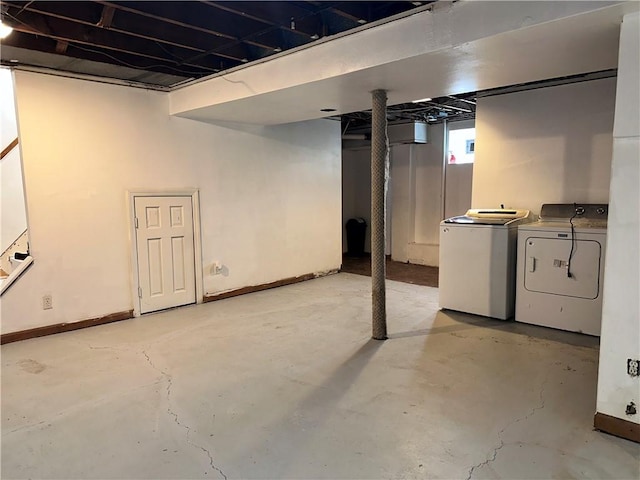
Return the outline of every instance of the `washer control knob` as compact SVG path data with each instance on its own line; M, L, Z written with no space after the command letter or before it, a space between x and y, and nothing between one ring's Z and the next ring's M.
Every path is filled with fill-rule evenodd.
M598 213L596 214L602 215L606 213L606 209L603 207L598 207L596 211Z

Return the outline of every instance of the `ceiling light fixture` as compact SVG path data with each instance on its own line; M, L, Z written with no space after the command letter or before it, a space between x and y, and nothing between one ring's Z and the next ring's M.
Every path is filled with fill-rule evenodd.
M412 103L418 103L427 102L432 100L432 98L422 98L424 99L413 100Z
M13 28L5 24L4 22L0 21L0 39L3 39L7 37L13 30Z

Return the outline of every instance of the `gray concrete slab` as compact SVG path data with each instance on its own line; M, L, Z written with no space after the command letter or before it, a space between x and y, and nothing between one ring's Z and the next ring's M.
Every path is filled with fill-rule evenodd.
M242 478L350 479L363 478L494 479L588 478L635 479L640 478L640 446L593 430L599 341L592 337L452 312L437 311L437 289L388 281L387 286L389 341L371 341L370 278L345 273L212 303L153 314L131 320L2 346L2 478L133 479Z

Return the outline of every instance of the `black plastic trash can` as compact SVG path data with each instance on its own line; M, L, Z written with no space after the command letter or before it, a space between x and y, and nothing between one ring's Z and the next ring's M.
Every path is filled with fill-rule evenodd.
M353 218L346 221L347 244L348 256L364 256L364 250L367 222L362 218Z

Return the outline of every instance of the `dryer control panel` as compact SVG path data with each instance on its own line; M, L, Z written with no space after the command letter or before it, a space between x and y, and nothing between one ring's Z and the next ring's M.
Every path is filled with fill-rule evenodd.
M572 219L591 222L606 222L608 215L608 204L543 204L541 208L540 221L568 221Z

